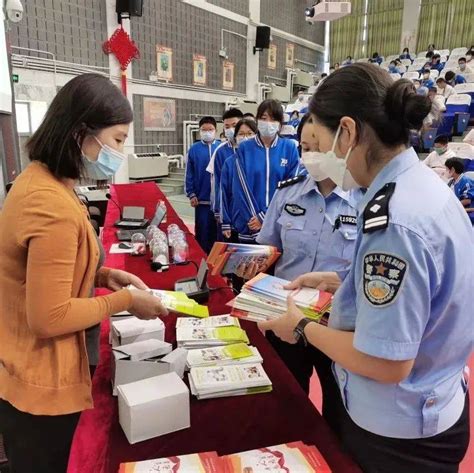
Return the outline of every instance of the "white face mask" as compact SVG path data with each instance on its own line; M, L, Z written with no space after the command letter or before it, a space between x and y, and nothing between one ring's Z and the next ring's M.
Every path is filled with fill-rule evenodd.
M241 143L242 143L251 139L251 137L241 135L243 136L237 136L236 139L236 143L238 147Z
M333 145L331 150L327 152L318 152L314 154L319 155L320 162L319 166L322 173L326 174L336 185L345 191L361 187L354 179L347 167L347 162L353 147L348 148L346 155L343 159L337 157L334 150L341 131L341 126L339 126L334 139Z
M319 152L302 152L301 162L307 170L310 176L317 182L323 181L328 178L327 174L321 170L321 163L324 158Z
M258 129L261 136L264 137L271 138L275 137L278 132L280 127L280 123L278 122L273 122L261 120L258 120Z
M228 141L232 141L234 139L235 129L236 128L227 128L229 129L225 129L224 132L225 136Z
M201 140L207 143L214 141L215 137L215 131L200 131L200 134Z

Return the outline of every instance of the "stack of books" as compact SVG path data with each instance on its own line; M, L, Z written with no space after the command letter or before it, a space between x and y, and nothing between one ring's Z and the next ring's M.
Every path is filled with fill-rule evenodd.
M211 348L188 350L187 359L187 365L188 369L197 367L235 365L262 363L263 359L258 351L257 347L249 346L243 343Z
M274 264L281 254L276 247L271 246L233 243L216 242L213 246L207 260L212 275L222 274L225 275L236 274L238 267L243 264L256 263L258 272L264 272L273 264Z
M223 471L230 473L244 473L251 472L256 473L273 471L278 472L301 473L330 473L331 470L321 454L316 447L307 445L302 442L292 442L294 443L285 444L233 454L221 457L224 462Z
M223 459L215 452L200 453L178 456L167 457L163 458L138 462L124 463L120 464L119 473L143 473L162 472L185 473L217 473L224 472Z
M265 372L261 363L255 364L235 365L200 367L192 368L189 375L189 381L192 394L199 399L206 399L264 393L271 392L272 388L271 381Z
M276 319L287 312L287 298L290 294L293 297L298 308L303 312L305 316L321 323L327 324L327 314L330 310L332 299L332 294L312 288L304 288L292 290L287 290L283 288L289 281L262 273L245 283L240 294L228 304L232 307L231 315L240 318L257 322Z

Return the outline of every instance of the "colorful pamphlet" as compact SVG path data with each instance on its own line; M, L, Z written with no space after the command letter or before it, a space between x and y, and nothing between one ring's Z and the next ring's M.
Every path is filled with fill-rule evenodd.
M318 321L322 319L324 314L330 311L332 299L332 294L312 288L303 288L292 290L283 289L289 281L262 273L251 280L244 284L241 293L228 304L232 307L231 315L256 322L275 319L284 314L287 309L287 299L290 294L293 297L298 308L308 317Z
M239 327L233 326L229 327L206 328L184 327L177 328L176 334L178 347L187 348L203 348L215 346L228 345L239 343L249 344L249 340L245 331Z
M225 471L223 460L218 456L216 452L201 453L163 458L138 462L124 463L120 464L119 473L156 473L160 472L185 473L221 473Z
M261 364L255 364L219 366L201 367L192 368L189 375L189 380L192 394L196 395L198 399L209 399L211 398L254 394L272 391L272 385L271 381L265 372Z
M242 343L218 347L200 349L188 350L187 361L187 366L190 368L208 366L222 366L232 364L249 364L262 363L263 359L258 351L257 347L249 346L243 343Z
M301 442L295 442L286 444L263 448L253 450L229 455L222 457L225 463L225 471L228 473L248 473L273 472L302 473L330 473L331 470L321 454L316 447L307 445Z
M187 327L196 328L215 328L220 327L233 326L240 327L240 323L238 319L228 314L223 315L213 316L202 319L199 319L187 317L179 317L176 322L176 328L183 328Z
M207 259L207 263L211 271L211 275L223 274L225 275L236 274L239 266L243 264L256 263L258 272L264 272L273 264L274 264L281 254L276 247L264 245L258 245L233 243L215 242Z

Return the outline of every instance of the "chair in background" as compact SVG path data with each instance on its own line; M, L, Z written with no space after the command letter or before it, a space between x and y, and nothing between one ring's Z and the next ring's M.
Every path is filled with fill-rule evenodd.
M422 147L425 152L431 151L434 145L434 141L437 135L437 128L430 128L422 132L421 136L422 140Z
M451 56L454 55L465 55L465 54L469 48L467 47L457 47L459 48L454 48L451 52Z
M446 112L455 115L454 126L454 135L461 136L467 128L470 118L470 112L469 112L472 99L468 94L457 94L449 97L446 103Z
M409 71L404 74L404 78L411 80L419 79L420 74L419 73L418 71Z
M459 84L455 85L455 90L457 94L467 94L471 96L471 104L469 109L470 117L474 119L474 83L466 83L462 84Z
M474 146L468 143L460 142L451 142L449 143L448 144L448 149L452 151L456 154L457 157L465 159L474 159Z
M402 78L401 74L397 73L390 73L391 78L392 76L393 81L396 81Z

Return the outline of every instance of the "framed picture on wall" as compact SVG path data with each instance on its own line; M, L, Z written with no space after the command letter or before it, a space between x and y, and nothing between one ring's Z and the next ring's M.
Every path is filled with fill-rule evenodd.
M223 89L228 90L233 90L234 88L234 76L235 64L231 62L227 61L224 61L223 66Z
M156 47L157 59L157 78L160 80L173 81L173 59L172 61L173 53L173 49L157 45Z
M193 85L207 85L207 58L204 56L194 54L193 57Z
M275 44L271 44L269 49L268 50L268 60L267 65L268 69L276 70L277 58L277 47Z
M286 67L290 67L290 68L294 67L294 44L290 43L287 43L286 48Z
M175 100L150 97L143 97L143 113L144 131L176 131L176 104Z

